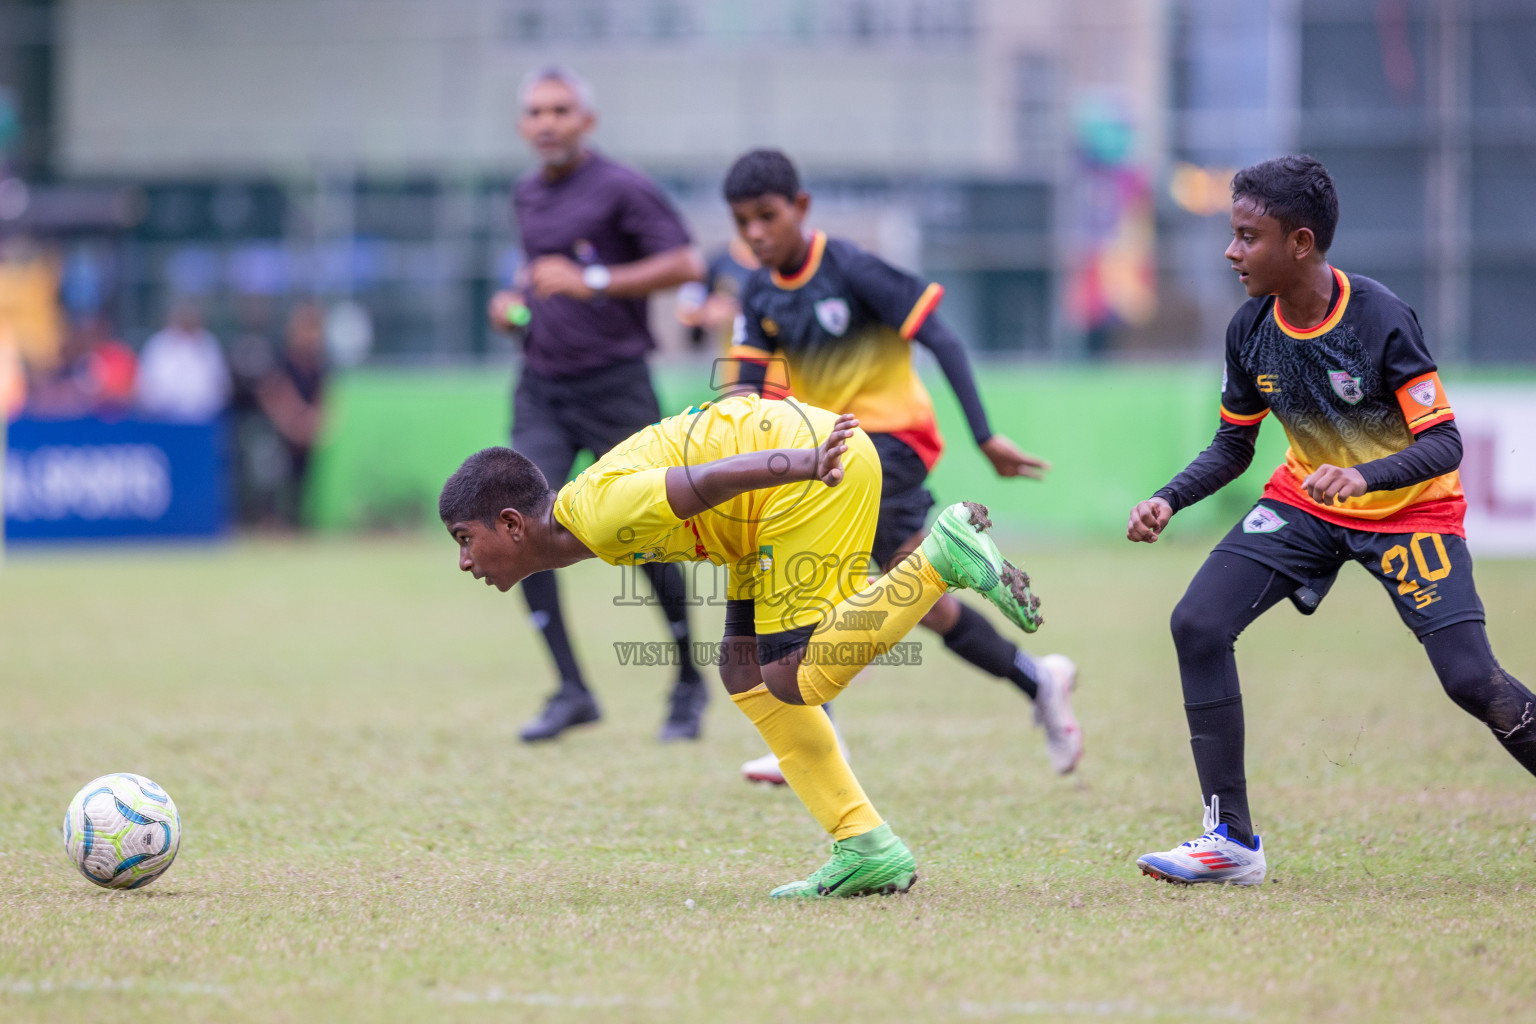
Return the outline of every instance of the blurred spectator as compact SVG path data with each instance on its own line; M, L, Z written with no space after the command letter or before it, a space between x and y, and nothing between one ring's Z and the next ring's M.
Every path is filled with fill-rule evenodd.
M258 393L264 381L276 370L277 360L274 332L275 309L268 296L242 296L236 304L237 333L228 350L233 386L228 413L234 440L232 456L237 521L243 524L271 525L278 521L278 505L289 476L288 449L261 405Z
M27 389L26 377L17 347L10 332L0 323L0 421L14 418L19 415L26 401Z
M690 339L695 348L705 349L708 339L714 339L716 348L723 356L730 348L735 318L740 312L739 294L747 279L760 265L746 244L734 233L728 245L713 255L708 262L705 282L690 282L679 289L676 315L679 322L690 329Z
M52 372L38 375L28 402L29 411L43 416L68 417L121 414L132 407L138 363L132 350L116 338L106 319L98 315L72 326L66 335L57 368Z
M217 339L203 327L199 310L191 302L180 302L175 307L169 324L148 339L141 352L137 385L138 404L147 415L167 420L185 422L207 422L221 415L229 400L231 391L230 371Z
M126 410L133 404L137 380L138 362L133 350L116 337L105 318L95 315L82 326L82 333L88 346L86 357L90 384L98 412L118 412Z
M281 438L288 454L286 479L280 491L278 511L288 525L298 525L301 520L311 451L321 423L323 398L327 374L325 355L325 318L322 309L315 303L303 303L292 310L288 320L284 352L273 368L257 383L255 391L259 405Z

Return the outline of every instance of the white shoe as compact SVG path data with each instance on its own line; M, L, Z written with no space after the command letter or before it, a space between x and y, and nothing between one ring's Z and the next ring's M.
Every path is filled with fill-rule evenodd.
M760 782L775 785L785 785L786 781L780 769L778 757L770 752L746 762L740 767L744 779L749 782ZM839 748L845 761L849 758L848 749L839 732L837 736Z
M1077 682L1077 667L1071 659L1062 654L1049 654L1037 659L1036 664L1043 669L1034 704L1035 723L1043 728L1051 765L1058 774L1067 774L1074 770L1082 757L1084 748L1082 732L1071 705L1071 697Z
M751 782L760 782L775 785L784 785L786 781L779 767L779 759L770 752L764 755L746 762L741 766L741 772L745 780Z
M1219 883L1249 886L1261 884L1266 874L1266 861L1259 835L1254 835L1252 848L1229 838L1226 824L1219 821L1219 798L1213 794L1203 817L1204 834L1167 852L1145 854L1136 861L1144 874L1173 883Z

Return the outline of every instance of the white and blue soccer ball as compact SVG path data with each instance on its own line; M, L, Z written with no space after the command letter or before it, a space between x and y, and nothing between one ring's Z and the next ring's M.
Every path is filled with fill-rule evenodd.
M62 828L66 854L85 878L103 887L117 889L140 888L152 882L169 868L179 850L180 820L176 806L164 789L146 777L130 773L114 773L97 778L80 789L69 805Z

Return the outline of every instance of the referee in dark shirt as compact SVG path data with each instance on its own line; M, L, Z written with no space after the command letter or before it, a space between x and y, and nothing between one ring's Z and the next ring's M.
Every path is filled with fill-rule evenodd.
M681 221L654 182L590 149L585 141L597 122L588 85L571 71L553 66L533 71L522 84L519 132L538 154L539 166L514 186L514 211L527 261L513 291L498 292L489 304L492 323L503 330L526 325L523 369L513 397L512 447L532 459L555 489L567 480L579 451L586 449L599 456L634 432L662 418L644 358L656 346L647 324L647 296L702 277L705 270ZM563 620L553 571L530 575L522 584L534 623L541 629L561 679L540 715L520 731L524 741L550 740L571 726L596 721L601 714L577 664ZM682 572L676 564L644 564L679 648L681 669L660 736L662 740L697 739L707 690L692 660Z

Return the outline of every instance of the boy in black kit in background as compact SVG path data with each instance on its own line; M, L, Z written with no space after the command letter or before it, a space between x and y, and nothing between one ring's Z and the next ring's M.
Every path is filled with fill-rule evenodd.
M523 369L514 395L512 442L557 487L566 480L582 448L600 457L615 444L662 417L644 357L656 346L647 326L646 298L652 293L703 277L704 269L684 225L658 188L642 175L588 148L585 140L597 123L588 85L571 71L551 66L529 74L520 93L519 131L538 154L540 166L514 186L514 210L528 263L515 291L498 292L490 301L490 321L501 330L527 325ZM555 662L561 680L539 717L523 726L524 741L551 740L569 727L596 721L601 714L584 681L565 630L554 573L546 571L529 576L522 584L525 598ZM683 576L677 564L643 565L678 645L681 667L660 736L662 740L697 739L707 690L692 661Z
M1244 769L1244 720L1232 645L1246 626L1285 597L1307 615L1322 601L1344 561L1358 561L1386 586L1403 621L1419 639L1449 697L1484 723L1521 765L1536 774L1536 697L1498 665L1489 646L1462 525L1465 506L1457 472L1462 448L1453 413L1413 311L1380 283L1333 269L1325 259L1338 221L1338 200L1328 171L1311 157L1291 156L1244 169L1233 179L1232 239L1225 254L1250 297L1228 326L1219 426L1214 443L1168 485L1132 510L1126 535L1133 542L1155 542L1173 514L1220 489L1243 472L1252 460L1261 419L1273 411L1291 442L1285 461L1272 475L1260 502L1215 548L1173 613L1172 626L1202 800L1208 795L1203 835L1166 852L1146 854L1137 861L1144 873L1170 881L1259 885L1266 872L1264 851L1249 816Z
M846 241L802 229L810 201L788 156L776 150L754 150L736 160L722 188L740 235L761 265L742 288L742 312L732 353L740 362L739 386L772 398L790 391L797 399L835 412L855 414L873 440L882 464L883 486L872 555L877 569L888 569L920 544L934 499L923 483L944 449L928 394L912 366L913 341L933 352L964 411L974 439L1000 476L1041 479L1049 466L990 429L962 344L933 313L944 293L941 286L916 279ZM1070 703L1078 672L1063 654L1033 658L1008 641L978 611L946 595L920 622L941 635L951 651L994 676L1008 679L1034 701L1036 721L1043 726L1052 767L1061 774L1073 771L1082 755L1082 735ZM742 766L748 779L781 782L770 754Z

